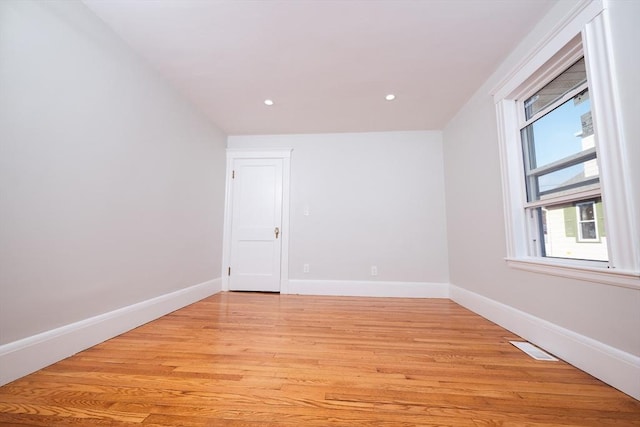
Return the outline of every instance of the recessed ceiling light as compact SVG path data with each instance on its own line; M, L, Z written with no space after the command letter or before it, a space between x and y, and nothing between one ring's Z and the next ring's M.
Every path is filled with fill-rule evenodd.
M269 99L265 99L264 102L265 105L270 106L274 105L274 104L273 100Z
M395 99L395 95L393 94L389 94L385 96L385 98L387 101L391 101Z

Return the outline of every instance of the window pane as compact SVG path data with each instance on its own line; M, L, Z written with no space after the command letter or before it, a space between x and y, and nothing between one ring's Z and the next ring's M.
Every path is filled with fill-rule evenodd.
M604 219L602 215L602 199L592 200L569 204L543 207L531 209L537 222L535 229L539 230L539 238L536 238L540 245L539 251L542 257L562 258L601 261L608 261L607 240L604 228ZM583 206L592 219L585 221L581 220Z
M597 164L588 88L521 130L527 178L527 196L529 202L543 199L547 196L566 194L584 189L587 186L597 185L599 181L599 172Z
M560 99L569 92L577 88L586 81L586 72L584 58L581 59L531 97L526 100L524 104L526 120L528 120L536 114Z
M549 197L571 192L577 188L582 189L589 185L597 184L599 181L598 175L589 175L585 172L592 168L590 164L595 162L595 159L572 166L543 175L531 177L528 183L528 201L534 201L544 199Z
M587 204L583 204L579 205L580 217L581 220L584 221L594 220L594 206L591 202Z
M581 224L581 238L584 239L597 239L597 236L595 222L586 222Z
M569 100L523 129L522 136L528 147L529 168L533 169L544 166L576 154L595 146L588 89L584 92Z

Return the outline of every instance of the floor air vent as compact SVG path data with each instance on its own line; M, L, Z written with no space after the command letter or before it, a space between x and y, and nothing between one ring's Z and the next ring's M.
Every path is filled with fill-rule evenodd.
M538 348L528 342L509 341L510 343L518 348L527 354L531 357L537 360L548 361L558 361L558 359Z

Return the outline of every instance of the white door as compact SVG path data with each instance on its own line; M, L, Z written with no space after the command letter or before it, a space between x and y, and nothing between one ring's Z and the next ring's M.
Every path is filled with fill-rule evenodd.
M231 210L231 240L229 273L229 290L276 292L280 291L282 240L283 168L283 159L273 158L263 159L234 159L231 184L232 205Z

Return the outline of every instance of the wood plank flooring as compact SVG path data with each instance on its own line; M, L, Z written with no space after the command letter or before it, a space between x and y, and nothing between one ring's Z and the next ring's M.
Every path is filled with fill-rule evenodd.
M520 338L448 300L321 297L243 293L221 293L175 312L0 388L0 425L5 426L349 426L640 426L640 403L564 362L535 361L507 342Z

